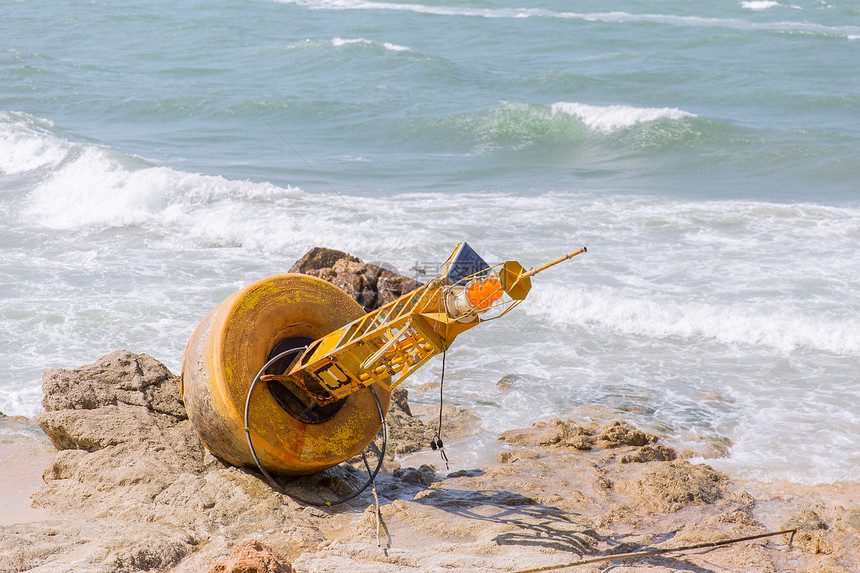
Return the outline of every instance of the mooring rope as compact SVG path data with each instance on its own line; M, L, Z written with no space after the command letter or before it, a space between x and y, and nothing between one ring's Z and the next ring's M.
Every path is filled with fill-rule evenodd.
M705 548L713 548L740 542L758 539L790 533L789 546L790 546L797 529L785 530L713 542L704 542L696 544L673 548L654 549L630 553L608 555L581 560L565 564L547 566L516 571L512 573L536 573L561 569L600 562L624 559L630 559Z

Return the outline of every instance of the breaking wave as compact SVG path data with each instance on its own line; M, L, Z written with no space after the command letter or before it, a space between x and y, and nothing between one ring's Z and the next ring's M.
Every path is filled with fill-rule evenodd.
M54 168L64 161L69 155L72 145L52 133L53 124L45 120L38 119L28 114L0 111L0 175L18 175L34 171Z
M338 37L332 39L332 46L339 47L351 45L362 45L373 46L380 45L386 49L395 52L410 51L412 50L408 47L387 42L378 42L362 38L352 39L346 39Z
M654 296L638 296L633 292L603 286L586 292L573 291L561 285L542 286L530 301L527 311L552 324L568 326L596 326L614 331L619 334L661 339L710 339L728 345L746 345L766 347L785 354L803 350L828 352L839 355L860 356L860 335L854 317L816 314L787 305L765 305L755 301L726 304L719 302L691 301L686 297Z
M697 117L694 114L673 108L645 108L622 105L601 106L578 103L558 102L551 105L552 114L563 113L579 118L588 128L602 133L611 133L616 130L628 128L640 123L646 123L666 119L675 121L685 118Z
M645 13L641 14L619 11L585 13L534 8L476 8L460 6L438 6L416 3L379 2L366 0L273 0L278 3L293 4L319 10L363 10L396 11L447 16L518 19L523 18L538 18L613 23L653 23L679 27L720 27L728 29L755 30L770 32L803 32L809 34L853 38L860 34L860 26L834 26L804 21L758 22L746 20L739 14L737 18L694 16L679 14L661 14ZM744 10L759 12L780 6L778 2L758 1L741 2L740 7Z

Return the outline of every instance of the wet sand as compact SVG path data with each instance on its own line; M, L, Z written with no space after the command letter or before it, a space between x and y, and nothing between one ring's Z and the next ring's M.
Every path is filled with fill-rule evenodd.
M34 422L28 420L5 417L0 419L0 463L3 469L0 475L0 526L43 520L50 517L50 512L32 507L31 497L43 484L42 475L54 458L56 450Z

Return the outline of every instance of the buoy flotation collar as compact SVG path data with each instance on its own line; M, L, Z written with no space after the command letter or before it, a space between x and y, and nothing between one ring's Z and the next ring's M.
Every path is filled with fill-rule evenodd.
M258 373L249 387L244 412L244 429L251 454L258 468L267 479L273 488L297 502L305 505L324 506L330 506L344 503L359 495L373 483L382 466L387 445L388 433L383 407L375 389L371 385L370 389L376 401L381 423L383 438L382 446L379 454L376 468L371 472L365 451L361 451L362 458L370 476L363 486L350 494L334 501L316 502L301 497L284 489L263 466L258 457L254 447L250 429L250 405L253 391L267 369L280 360L292 355L298 355L305 351L307 347L298 347L290 349L278 354L267 362Z

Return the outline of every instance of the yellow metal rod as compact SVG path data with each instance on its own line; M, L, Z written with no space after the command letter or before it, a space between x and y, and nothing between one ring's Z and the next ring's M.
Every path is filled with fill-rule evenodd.
M545 264L539 267L531 269L525 273L518 277L519 280L533 276L542 271L553 266L576 256L587 251L587 247L582 247L582 248L574 252L568 254L560 258Z

